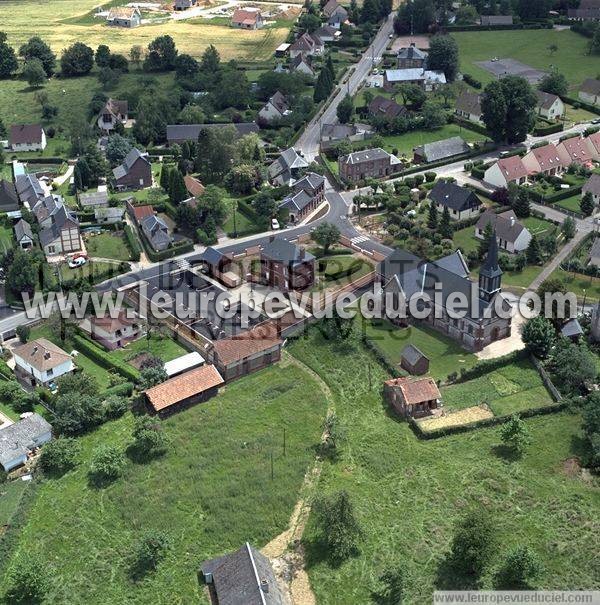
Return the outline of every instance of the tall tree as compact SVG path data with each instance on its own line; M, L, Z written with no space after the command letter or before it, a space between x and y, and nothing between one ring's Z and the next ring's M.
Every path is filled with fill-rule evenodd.
M588 190L583 196L580 203L580 209L584 216L590 216L594 212L595 206L592 193Z
M451 547L451 559L457 569L466 575L477 577L481 575L487 566L494 550L494 531L489 518L482 510L476 510L466 515L457 525Z
M27 61L23 67L22 72L23 77L31 87L41 86L46 81L46 74L44 70L42 62L38 59L34 58Z
M183 174L176 167L170 171L169 194L169 200L176 205L188 197L189 197L185 183Z
M429 204L428 213L428 218L427 225L430 229L435 230L438 224L438 214L437 205L433 201Z
M97 47L95 55L95 62L97 66L101 68L109 66L111 52L109 46L102 44Z
M339 104L336 111L338 119L340 123L345 124L351 121L352 115L354 111L354 107L352 99L350 95L346 95L342 101Z
M451 239L453 234L453 229L451 224L451 220L449 208L445 205L439 225L439 232L442 237L446 239Z
M154 39L148 46L148 52L143 67L145 71L166 71L174 69L176 59L178 52L174 41L172 37L168 35L162 35Z
M7 37L4 32L0 32L0 78L8 78L18 69L18 63L14 49L7 44Z
M541 359L545 359L549 356L556 338L555 330L551 322L540 314L539 316L529 319L524 325L522 329L522 338L528 350L534 355Z
M361 534L361 530L355 515L352 503L347 492L343 491L317 501L315 509L318 525L327 545L327 550L333 560L340 561L349 557L356 548L357 541Z
M35 58L39 59L42 63L47 76L49 77L53 75L56 63L56 55L51 50L49 46L38 36L34 36L28 40L28 42L22 45L19 50L19 55L26 61Z
M333 82L331 78L331 75L328 69L325 67L321 69L314 88L314 101L318 103L328 98L331 93L333 89Z
M532 236L526 251L527 260L529 264L537 265L542 262L542 253L538 238L535 234Z
M360 23L369 23L374 24L378 22L380 18L380 7L379 0L364 0L360 14Z
M567 96L569 85L565 76L556 70L553 70L546 74L539 83L538 87L542 91L559 96Z
M80 76L88 74L91 70L94 64L94 52L92 48L80 42L76 42L62 52L61 59L61 71L63 76Z
M454 38L450 36L435 36L431 39L428 60L428 69L442 71L445 75L448 82L454 81L458 71L459 63L458 46Z

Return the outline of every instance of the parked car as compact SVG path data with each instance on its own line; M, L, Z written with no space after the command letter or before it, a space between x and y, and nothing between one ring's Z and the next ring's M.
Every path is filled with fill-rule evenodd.
M68 262L68 266L71 268L77 268L82 266L86 264L87 260L88 259L84 256L79 256L71 258Z
M274 217L271 221L271 228L274 230L278 230L280 229L280 225L277 219L275 218Z

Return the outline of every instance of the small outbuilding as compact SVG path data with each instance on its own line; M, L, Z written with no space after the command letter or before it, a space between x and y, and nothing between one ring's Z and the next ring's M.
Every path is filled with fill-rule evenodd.
M199 353L194 351L181 356L167 362L165 362L164 367L168 377L172 378L185 372L196 368L202 366L205 362L204 358Z
M418 378L406 377L402 377L385 381L384 386L384 397L388 404L392 406L397 413L404 417L420 417L430 415L440 406L441 399L441 395L435 381L429 377Z
M422 375L427 373L430 361L428 357L415 346L409 343L401 352L401 360L400 364L402 368L411 374L416 375Z
M579 341L584 332L579 322L575 317L564 324L561 330L561 335L575 342Z
M13 469L26 463L30 453L34 450L52 439L52 427L43 417L36 413L34 413L29 416L0 430L0 465L6 473Z

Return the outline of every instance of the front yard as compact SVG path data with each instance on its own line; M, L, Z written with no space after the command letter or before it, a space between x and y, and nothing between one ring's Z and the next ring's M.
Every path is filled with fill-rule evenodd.
M125 241L124 235L120 232L109 231L95 235L91 235L84 239L88 254L93 257L105 258L126 261L131 260L131 255Z

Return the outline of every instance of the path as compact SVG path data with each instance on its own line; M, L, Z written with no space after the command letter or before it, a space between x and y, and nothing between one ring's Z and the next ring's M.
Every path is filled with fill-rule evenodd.
M56 184L57 186L58 187L65 183L73 174L74 170L74 165L72 164L68 166L67 171L63 174L58 176L53 179L53 184Z

